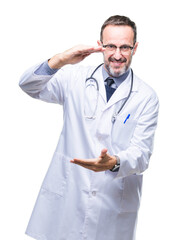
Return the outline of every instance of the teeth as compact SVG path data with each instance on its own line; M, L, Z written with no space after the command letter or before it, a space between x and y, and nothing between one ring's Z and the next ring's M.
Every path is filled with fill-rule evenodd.
M110 62L117 63L124 63L126 61L112 61Z

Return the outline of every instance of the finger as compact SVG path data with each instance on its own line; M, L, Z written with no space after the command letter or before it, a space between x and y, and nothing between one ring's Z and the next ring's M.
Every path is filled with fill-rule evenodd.
M80 159L74 159L70 161L70 162L80 166L94 171L96 168L96 163L89 161L87 161L87 162Z
M98 164L93 164L89 165L85 164L76 163L76 165L80 166L85 168L96 172L105 171L111 169L111 166L107 164L105 164L101 163L103 164L96 163Z
M97 46L95 47L91 47L85 48L80 50L80 53L85 54L89 54L97 52L101 52L104 51L103 47L101 46Z
M77 165L90 170L97 172L104 171L110 169L109 167L102 164L91 164L91 165L79 163L74 163Z
M74 163L77 165L82 167L96 172L101 171L101 169L100 169L94 165L89 166L91 165L89 165L77 163Z
M106 156L107 152L107 149L102 149L100 157L102 158Z
M104 50L106 49L101 46L97 46L95 47L94 47L93 51L95 52L99 52L106 51Z
M75 159L77 158L74 159L70 161L71 163L80 164L91 166L95 164L97 160L98 159Z

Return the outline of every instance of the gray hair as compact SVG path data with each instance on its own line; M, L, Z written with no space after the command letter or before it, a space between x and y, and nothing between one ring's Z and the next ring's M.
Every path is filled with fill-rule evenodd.
M103 24L101 28L100 37L101 42L102 42L103 36L103 32L106 26L110 25L121 26L129 26L133 29L134 35L134 44L136 43L137 35L137 31L136 24L127 17L125 16L116 15L109 17Z

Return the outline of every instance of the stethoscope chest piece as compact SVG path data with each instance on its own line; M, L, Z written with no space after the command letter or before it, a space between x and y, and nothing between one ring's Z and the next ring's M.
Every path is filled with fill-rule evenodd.
M111 122L114 124L116 120L117 116L117 114L113 114L112 119L111 117Z

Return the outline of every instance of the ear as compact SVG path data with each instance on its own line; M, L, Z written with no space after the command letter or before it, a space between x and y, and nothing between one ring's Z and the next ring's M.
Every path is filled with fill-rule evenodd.
M102 42L99 40L97 40L97 42L98 46L102 46Z
M133 55L135 54L139 43L137 41L134 46Z

